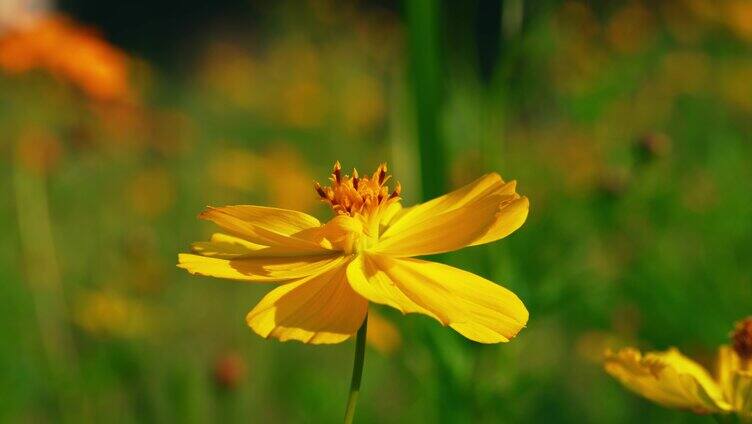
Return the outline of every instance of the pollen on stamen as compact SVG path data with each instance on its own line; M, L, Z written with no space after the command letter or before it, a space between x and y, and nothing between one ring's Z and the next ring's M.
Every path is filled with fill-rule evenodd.
M383 184L385 181L386 174L387 170L387 166L386 163L383 163L378 167L377 172L377 176L378 174L377 180L379 184Z
M341 166L339 162L340 161L336 161L333 168L333 172L334 180L337 184L341 182Z
M326 199L327 198L326 193L322 187L318 182L314 182L314 187L316 191L322 199Z
M401 186L400 182L398 182L395 184L395 188L393 191L389 196L389 199L397 198L400 197L401 191Z

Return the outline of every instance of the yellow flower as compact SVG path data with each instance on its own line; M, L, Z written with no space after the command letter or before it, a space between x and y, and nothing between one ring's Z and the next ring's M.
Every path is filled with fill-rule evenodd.
M217 223L226 233L215 233L210 241L195 243L192 247L195 254L179 254L179 266L194 274L254 282L274 282L282 284L270 292L247 315L247 324L260 336L318 344L342 342L355 334L366 316L369 302L391 306L405 313L420 313L431 317L472 340L484 343L508 342L526 325L528 314L526 308L514 293L479 276L450 266L413 258L495 241L510 234L522 225L528 214L529 201L515 192L516 182L504 182L497 173L488 174L462 188L422 204L402 208L399 182L390 193L386 165L381 165L371 177L359 177L355 170L352 176L343 175L339 163L334 166L330 187L315 186L319 196L332 206L335 217L323 224L312 216L296 211L248 205L207 208L199 217Z
M631 390L665 407L688 409L698 413L735 413L745 420L752 418L752 318L748 318L737 325L733 338L733 347L723 346L719 348L715 378L700 364L682 355L675 347L663 352L649 352L644 355L632 348L626 348L616 352L606 351L605 370Z
M672 348L664 352L649 352L644 355L632 348L626 348L614 353L608 351L605 365L606 371L631 390L663 406L690 409L699 413L713 413L731 410L725 399L719 386L702 366L681 354L678 350Z
M742 417L748 420L752 419L752 363L749 357L745 358L740 355L733 349L728 346L723 346L719 349L718 360L718 375L719 383L723 390L723 394L730 405L732 410Z

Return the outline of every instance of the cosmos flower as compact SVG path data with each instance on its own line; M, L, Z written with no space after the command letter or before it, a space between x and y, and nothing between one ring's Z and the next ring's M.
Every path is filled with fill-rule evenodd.
M192 244L193 254L179 254L179 266L194 274L253 282L281 284L263 298L247 315L247 323L259 336L317 344L342 342L356 333L366 317L370 302L390 306L402 312L427 315L472 340L483 343L508 342L526 325L528 312L519 298L512 292L484 278L450 266L413 257L436 254L494 241L509 235L523 224L528 214L529 201L515 192L516 182L504 182L497 173L488 174L457 190L427 202L406 208L402 207L400 183L390 192L386 165L382 164L371 176L360 177L354 169L352 176L344 175L336 162L331 178L331 186L323 187L317 183L315 188L320 198L331 206L335 216L326 223L302 212L266 207L245 205L207 208L199 217L214 222L225 232L212 235L211 241Z
M716 372L714 376L702 366L673 348L662 352L649 352L644 355L634 348L626 348L616 352L607 352L604 366L607 372L632 391L660 405L671 408L688 409L694 412L703 414L712 413L718 414L735 413L743 420L752 419L752 318L747 318L736 325L732 338L732 345L721 346L718 351Z

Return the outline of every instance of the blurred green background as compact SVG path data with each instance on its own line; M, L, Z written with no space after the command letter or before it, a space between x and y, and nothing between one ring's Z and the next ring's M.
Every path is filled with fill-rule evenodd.
M630 345L657 350L674 346L710 365L716 346L725 342L733 322L752 312L752 2L744 0L588 1L310 1L126 2L2 0L0 8L0 322L0 422L337 422L343 417L354 345L316 346L262 340L245 326L244 316L269 287L191 276L175 267L177 253L212 233L212 225L195 219L205 205L260 204L303 210L325 219L330 212L318 202L311 181L325 181L334 160L367 173L386 160L408 204L430 198L493 170L518 182L518 192L531 198L531 213L523 228L500 242L440 256L441 261L476 272L517 292L530 310L529 324L511 344L475 345L429 319L378 309L384 321L368 349L357 423L454 422L712 422L711 418L665 410L628 393L600 369L602 350Z

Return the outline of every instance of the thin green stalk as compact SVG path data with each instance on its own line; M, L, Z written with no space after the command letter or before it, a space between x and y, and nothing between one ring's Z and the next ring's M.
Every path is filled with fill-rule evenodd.
M354 418L357 399L359 394L364 360L367 329L368 316L366 316L362 324L357 333L356 340L355 356L354 361L349 395L345 414L344 423L347 424L351 424Z
M15 163L13 179L15 200L21 252L25 262L25 278L33 302L39 334L40 344L46 365L50 373L50 381L56 395L61 419L65 422L76 422L74 418L80 411L75 406L75 387L67 383L76 380L79 369L72 335L68 326L68 315L61 275L57 257L49 208L45 175L37 175L24 169L20 163Z
M44 177L24 170L20 164L14 164L14 190L21 249L26 265L26 278L34 303L41 344L49 367L53 369L60 367L75 370L77 366L76 355L73 345L72 336L66 324L68 317L63 287L53 236L47 196L47 189Z
M440 116L443 104L442 75L440 51L440 0L410 0L405 3L408 26L410 61L410 72L414 102L420 162L422 193L425 200L441 195L445 192L447 169L445 145L440 123Z

